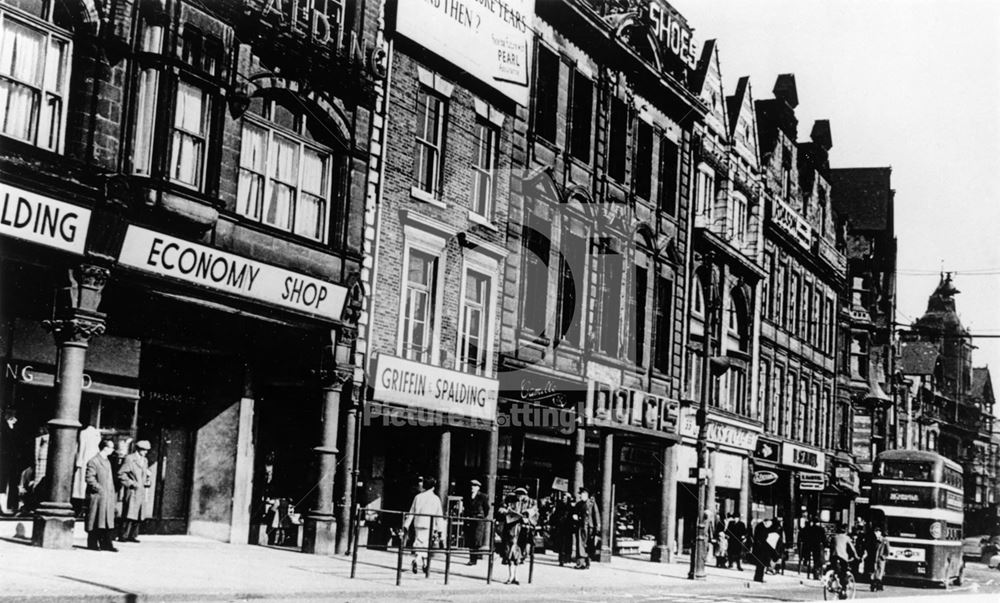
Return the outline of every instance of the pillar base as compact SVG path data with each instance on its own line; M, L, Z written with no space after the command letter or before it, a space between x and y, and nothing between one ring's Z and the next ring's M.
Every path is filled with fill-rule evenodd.
M33 521L32 544L39 547L54 549L73 549L73 542L75 521L72 516L36 516Z
M333 555L336 547L336 529L337 523L333 516L316 515L318 516L308 516L304 519L302 527L303 533L302 552L309 554L324 555Z
M651 556L650 561L658 563L668 563L672 562L673 553L670 546L664 545L655 545L651 551Z
M601 563L607 563L611 562L612 554L612 548L606 544L602 544L600 551L600 557L597 561Z

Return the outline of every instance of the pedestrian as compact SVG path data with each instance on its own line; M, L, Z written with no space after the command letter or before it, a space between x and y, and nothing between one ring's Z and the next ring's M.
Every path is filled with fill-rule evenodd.
M825 540L825 532L822 527L818 525L815 517L811 517L804 528L800 531L800 539L802 554L802 565L807 574L814 579L819 579L820 572L823 564L823 544Z
M118 550L113 545L111 535L114 528L115 516L115 494L113 477L108 457L114 448L113 441L105 439L100 442L97 454L88 461L85 472L85 479L88 501L85 528L88 535L88 548L92 550L103 550L114 552Z
M504 504L499 510L501 526L501 555L502 563L507 566L508 574L505 584L518 585L517 572L518 567L530 553L530 548L533 544L534 534L538 519L538 509L536 503L529 497L526 488L519 487L514 490L513 494L505 497Z
M739 571L743 572L742 563L742 559L745 539L747 534L747 527L738 515L732 514L728 529L729 541L727 554L728 554L729 567L735 566Z
M572 541L571 503L568 493L557 491L552 496L552 508L547 520L548 529L554 547L556 551L559 565L563 566L571 560L570 550Z
M138 534L141 521L146 518L145 505L147 489L151 486L151 474L149 470L147 456L151 446L148 440L139 440L135 446L135 451L126 456L118 472L118 476L122 489L122 525L119 539L123 542L139 543Z
M754 581L763 583L765 572L770 566L774 554L774 550L769 540L772 534L772 522L770 518L767 518L757 523L753 531L753 541L751 553L756 566L754 577Z
M467 565L475 565L481 558L480 550L486 546L488 537L488 522L490 503L486 495L480 491L482 483L478 480L474 479L469 482L469 493L463 502L466 517L475 519L477 521L467 520L465 526L465 535L466 545L470 550L470 557Z
M724 529L717 529L714 541L714 554L716 558L716 567L723 568L727 567L728 561L728 551L729 541L726 530Z
M575 569L588 569L601 531L601 519L599 510L596 503L590 496L589 490L581 486L578 491L578 499L573 508L572 516L574 528L573 548L572 553L576 562Z
M866 564L869 564L871 568L870 579L870 591L883 591L884 589L882 582L884 578L886 566L886 562L889 552L889 544L883 533L881 527L875 526L872 531L871 536L866 543L868 547L866 551Z
M772 546L774 550L773 561L773 573L780 573L784 575L787 557L787 553L782 522L778 519L774 518L771 529L772 533L769 537Z
M403 526L403 538L412 525L414 533L412 544L411 568L413 573L417 573L419 560L421 570L426 574L428 570L428 563L427 552L433 537L436 521L444 514L440 498L434 491L437 484L436 479L432 477L424 477L421 483L424 490L414 496L409 510L404 519Z
M855 551L863 551L867 550L868 527L864 519L859 517L856 520L853 532L849 535L852 539ZM859 554L852 563L853 563L852 569L855 575L867 575L867 567L862 574L862 558Z

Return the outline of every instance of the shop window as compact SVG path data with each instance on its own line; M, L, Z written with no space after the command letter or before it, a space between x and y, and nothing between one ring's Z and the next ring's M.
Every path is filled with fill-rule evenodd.
M488 358L489 340L491 317L490 306L492 278L478 271L466 270L461 318L459 361L461 370L478 375L489 374Z
M613 357L618 354L619 336L621 332L621 304L623 265L623 257L613 248L609 240L602 240L601 247L600 309L600 338L598 344L600 352Z
M676 214L676 203L677 195L679 152L678 146L665 135L661 135L659 146L659 167L658 178L659 186L658 201L659 211L672 216Z
M431 361L431 352L433 339L438 261L434 255L417 249L410 249L408 255L403 321L402 352L406 359L426 363Z
M665 374L670 374L672 353L671 355L673 300L673 280L662 274L656 277L656 311L653 337L655 350L654 365L659 371Z
M586 269L588 257L588 243L583 224L575 219L564 219L561 237L561 270L559 292L560 339L564 342L575 347L581 347L584 318L583 309L586 296Z
M327 236L331 187L331 149L319 145L309 138L309 116L272 100L254 103L244 118L241 145L237 211L250 219L324 243Z
M702 219L702 226L708 226L712 221L712 216L715 200L714 196L715 192L715 172L706 164L701 164L698 168L696 176L695 216Z
M651 200L653 161L653 129L651 125L641 120L637 123L636 134L634 168L634 188L636 196L644 200Z
M536 52L535 92L534 105L534 133L541 138L551 143L556 144L560 60L557 54L539 43Z
M417 97L416 145L415 147L414 172L415 189L436 197L440 188L441 158L444 141L444 125L447 101L421 85Z
M635 254L635 261L632 272L632 287L629 297L628 317L631 328L629 342L627 346L628 358L634 362L636 366L642 366L646 363L645 346L647 335L647 323L646 318L649 271L651 260L648 254L638 250Z
M570 151L572 156L586 163L590 163L591 149L594 87L591 80L578 71L574 71L573 82L573 103L570 117L571 123L571 132Z
M526 213L528 217L523 231L524 248L522 252L521 272L522 276L520 317L522 329L537 337L544 337L545 333L548 295L548 273L550 246L551 224L549 218L537 214L528 206Z
M611 178L620 183L625 183L626 175L626 167L628 151L629 113L626 103L615 96L611 102L608 139L609 141L607 163L607 173Z
M472 195L472 208L474 212L487 220L491 220L493 215L495 194L495 179L499 134L498 128L482 119L478 119L475 126L475 150L472 164L474 179L474 183Z
M69 81L72 44L69 33L57 27L45 18L51 11L48 2L18 2L21 7L40 18L30 18L17 9L5 6L0 9L0 99L0 134L50 151L61 152L66 114L65 98Z

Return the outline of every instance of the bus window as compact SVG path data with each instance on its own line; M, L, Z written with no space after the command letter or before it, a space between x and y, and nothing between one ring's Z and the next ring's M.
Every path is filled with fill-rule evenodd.
M963 489L963 478L960 472L948 467L944 467L943 484L954 487L959 489Z
M882 461L881 467L880 477L888 479L919 481L932 481L933 471L933 464L929 462L897 461Z

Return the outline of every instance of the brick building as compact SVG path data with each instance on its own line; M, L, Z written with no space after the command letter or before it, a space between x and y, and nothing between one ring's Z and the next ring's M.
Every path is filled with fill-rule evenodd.
M30 466L40 482L33 540L45 547L69 547L82 467L76 457L78 432L121 441L149 439L153 479L145 531L198 534L235 543L259 538L268 500L283 500L305 512L304 549L321 553L333 547L335 469L340 415L356 407L354 343L363 290L359 284L369 132L369 96L380 71L365 53L365 26L374 22L361 2L320 1L300 4L298 11L268 2L135 2L6 0L0 3L4 98L0 185L3 189L0 234L0 356L4 364L0 400L6 418L0 467L7 511L17 506L12 487Z
M804 518L815 513L823 522L848 521L854 493L833 487L828 474L840 469L857 472L850 457L852 409L850 397L840 391L836 379L839 305L847 268L831 197L828 153L833 144L828 121L815 121L808 141L797 142L798 122L794 111L799 102L793 74L779 75L771 99L756 101L759 144L767 211L764 229L763 268L768 275L761 294L761 319L759 381L764 437L759 437L754 456L755 482L751 492L753 518L765 516ZM787 542L794 542L799 522L783 521Z

